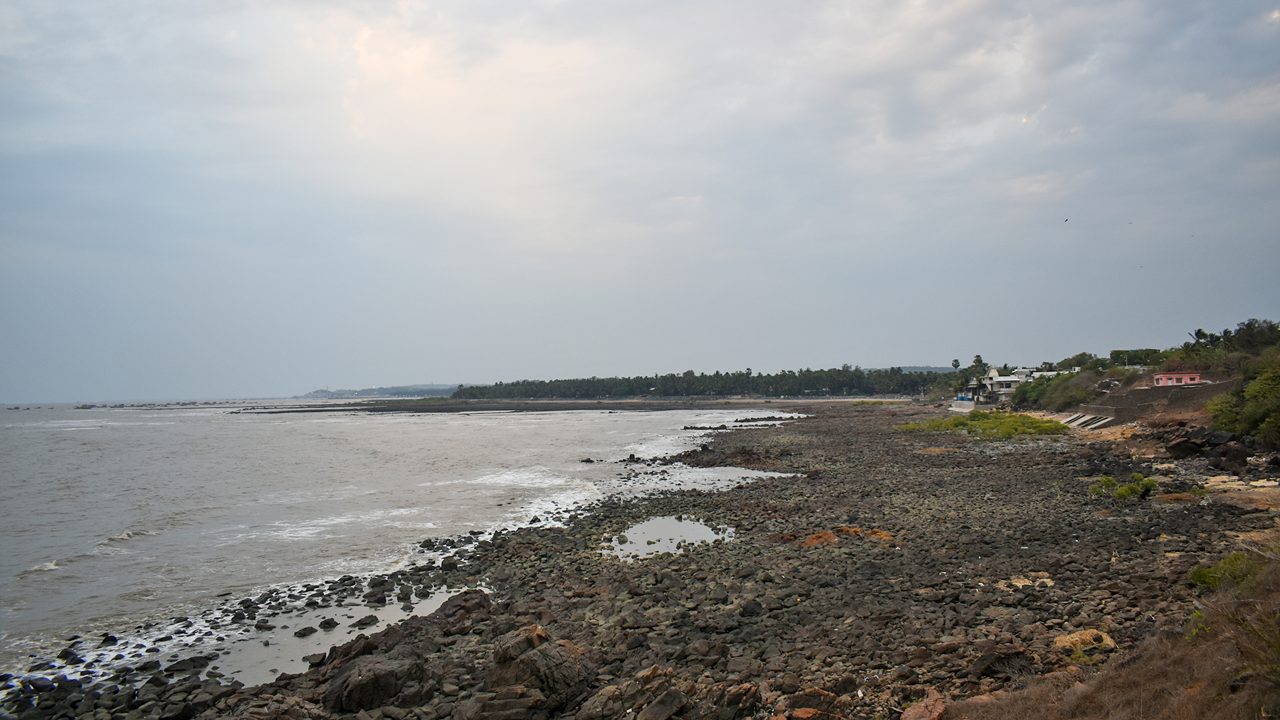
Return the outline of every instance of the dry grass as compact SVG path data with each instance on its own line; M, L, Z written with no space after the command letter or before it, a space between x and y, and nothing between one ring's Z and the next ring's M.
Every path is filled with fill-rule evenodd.
M1018 413L998 411L974 411L966 415L953 415L941 418L935 418L899 425L899 429L912 432L962 431L973 436L990 440L1006 440L1021 436L1054 435L1068 432L1067 426L1055 420Z
M1209 718L1225 720L1258 720L1280 718L1280 562L1274 552L1256 550L1266 559L1258 574L1206 600L1199 616L1189 620L1186 636L1168 633L1152 639L1127 656L1115 658L1087 683L1059 673L1045 678L1022 691L995 698L978 698L950 705L943 720L1203 720Z

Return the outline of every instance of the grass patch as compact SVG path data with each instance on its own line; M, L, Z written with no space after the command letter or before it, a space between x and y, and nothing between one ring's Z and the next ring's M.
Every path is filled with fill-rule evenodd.
M961 431L971 435L985 439L1008 439L1019 436L1054 435L1065 433L1067 429L1065 425L1054 420L1043 419L1017 413L993 411L975 411L968 414L903 424L898 428L907 431Z
M1089 486L1089 494L1094 497L1111 498L1123 502L1134 501L1148 497L1159 485L1154 478L1147 477L1135 472L1130 477L1130 482L1121 484L1112 476L1103 476Z

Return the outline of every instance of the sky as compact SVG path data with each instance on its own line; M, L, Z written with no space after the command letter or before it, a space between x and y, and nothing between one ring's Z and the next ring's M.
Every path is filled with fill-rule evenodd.
M725 370L950 364L952 358L1027 364L1118 348L1176 346L1197 326L1217 331L1252 317L1280 319L1280 2L1151 0L770 1L568 0L351 1L11 0L0 5L0 402L81 401L286 396L323 388Z

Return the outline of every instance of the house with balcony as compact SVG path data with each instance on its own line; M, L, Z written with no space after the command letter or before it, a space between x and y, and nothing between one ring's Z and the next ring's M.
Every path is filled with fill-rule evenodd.
M991 368L986 374L972 379L957 395L951 406L952 411L964 412L1010 404L1013 396L1019 386L1041 377L1052 377L1069 371L1042 371L1029 368L1016 368L1003 375L999 368Z

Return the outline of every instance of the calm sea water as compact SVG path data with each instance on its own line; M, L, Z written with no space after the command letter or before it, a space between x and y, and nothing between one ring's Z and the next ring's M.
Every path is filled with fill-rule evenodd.
M697 445L703 434L681 430L685 425L715 425L760 411L591 412L388 415L337 413L280 415L242 414L208 408L1 410L0 419L0 668L20 667L23 655L69 633L119 629L146 620L197 612L214 604L221 593L243 595L267 586L394 569L412 559L414 546L424 538L525 523L537 515L615 493L672 486L732 484L748 472L687 469L624 482L619 463L581 463L586 457L613 462L633 453L641 457L663 455Z

